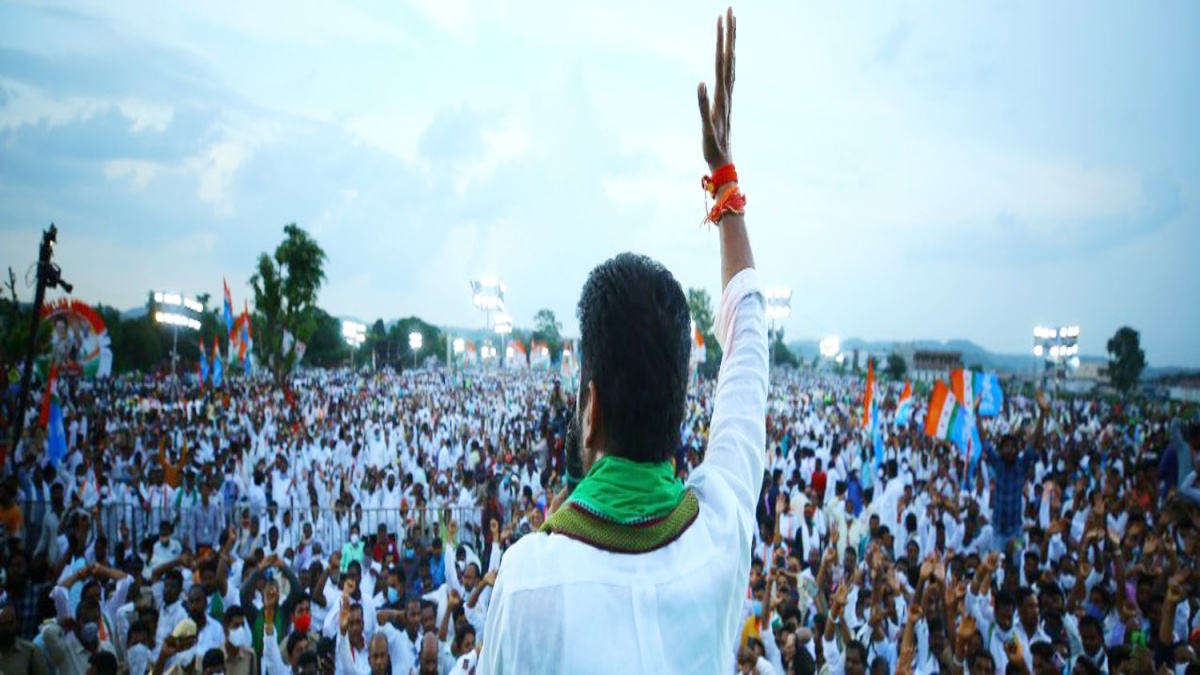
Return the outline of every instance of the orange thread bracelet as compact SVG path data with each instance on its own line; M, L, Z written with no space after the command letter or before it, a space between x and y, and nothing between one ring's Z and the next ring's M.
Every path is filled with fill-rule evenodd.
M730 163L721 166L715 169L710 176L704 176L701 181L702 187L709 195L715 197L721 188L730 183L736 183L738 179L737 173L734 165Z
M746 197L735 184L734 186L722 193L706 217L705 222L709 222L719 226L722 218L728 214L744 215L746 203Z

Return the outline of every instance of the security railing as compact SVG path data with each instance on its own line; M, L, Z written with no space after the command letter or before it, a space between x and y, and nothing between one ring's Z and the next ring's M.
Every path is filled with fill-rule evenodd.
M428 546L434 537L440 536L439 523L455 522L459 542L480 545L488 528L482 507L450 505L446 507L321 509L253 508L244 502L231 507L214 505L211 510L192 504L160 507L114 503L100 504L90 509L76 506L60 514L57 529L47 519L50 512L49 502L20 502L24 518L22 537L29 552L45 552L52 546L61 553L61 538L73 527L84 528L91 543L102 536L107 540L109 551L115 551L122 541L136 548L146 540L158 537L162 522L169 522L173 528L173 537L192 550L198 545L217 546L223 529L234 527L237 535L236 551L245 558L259 548L272 552L294 548L311 532L310 541L320 542L324 552L340 549L349 540L351 527L356 524L363 540L376 535L381 524L400 546L406 541ZM501 526L520 519L521 515L512 508L500 514ZM256 535L251 524L256 518L259 522Z

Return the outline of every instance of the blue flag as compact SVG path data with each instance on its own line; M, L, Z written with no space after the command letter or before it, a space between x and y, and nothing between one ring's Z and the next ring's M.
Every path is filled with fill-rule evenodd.
M878 422L878 407L872 409L870 425L874 451L874 469L877 474L884 460L885 450L882 435L882 426Z
M1003 394L998 376L994 371L988 373L975 375L976 382L975 391L980 397L978 412L980 417L993 417L1000 414L1003 407Z
M200 381L202 387L208 379L209 373L209 366L203 341L200 341L200 359L199 363Z
M212 383L214 387L219 387L221 384L223 372L222 364L220 356L219 349L214 348L214 356L212 370Z
M47 459L51 466L57 468L67 452L67 446L62 408L60 402L58 392L58 376L56 367L52 367L48 380L40 417L42 423L47 427Z

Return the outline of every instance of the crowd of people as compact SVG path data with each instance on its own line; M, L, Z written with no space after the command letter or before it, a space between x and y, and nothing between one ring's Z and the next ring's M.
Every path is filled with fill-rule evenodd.
M4 575L0 603L0 673L264 673L469 673L475 670L500 561L513 542L540 528L567 475L564 447L575 392L548 373L364 373L307 371L280 387L267 380L234 380L216 392L137 378L59 382L69 451L55 467L47 462L45 432L34 423L7 462L0 497ZM894 423L895 391L881 396L882 460L862 425L861 377L776 370L769 397L764 475L742 621L728 669L744 673L1200 673L1200 491L1193 468L1200 435L1194 412L1164 403L1128 405L1100 399L1009 395L1000 416L979 421L984 446L976 463L958 447L923 435L921 404L908 425ZM683 480L704 461L716 382L696 380L690 390L674 470Z

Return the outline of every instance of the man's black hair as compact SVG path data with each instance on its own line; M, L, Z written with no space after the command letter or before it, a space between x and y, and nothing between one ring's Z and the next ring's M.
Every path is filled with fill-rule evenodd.
M117 675L119 671L119 665L116 656L110 652L106 651L98 651L89 657L90 670L97 675Z
M1030 650L1032 655L1037 656L1048 661L1052 661L1055 653L1053 647L1050 643L1042 640L1031 643Z
M203 656L201 663L202 668L206 669L213 668L224 668L225 664L225 656L223 651L219 648L211 648Z
M995 604L997 607L1003 605L1011 608L1015 610L1017 607L1017 602L1016 598L1012 592L1008 590L999 590L995 596Z
M680 443L680 429L684 414L692 338L688 302L681 286L664 266L644 256L625 252L595 267L584 284L577 310L581 331L581 410L587 403L587 386L594 381L599 391L599 410L607 443L605 453L641 462L659 462L671 459Z
M866 646L859 640L853 640L845 645L846 654L852 652L856 652L864 665L868 665L869 654Z
M228 627L238 618L246 619L245 611L239 606L235 605L229 607L224 610L223 621L224 626Z
M293 631L286 641L286 654L289 658L298 644L303 641L308 640L308 634L297 631ZM354 607L362 607L358 605L354 605Z

